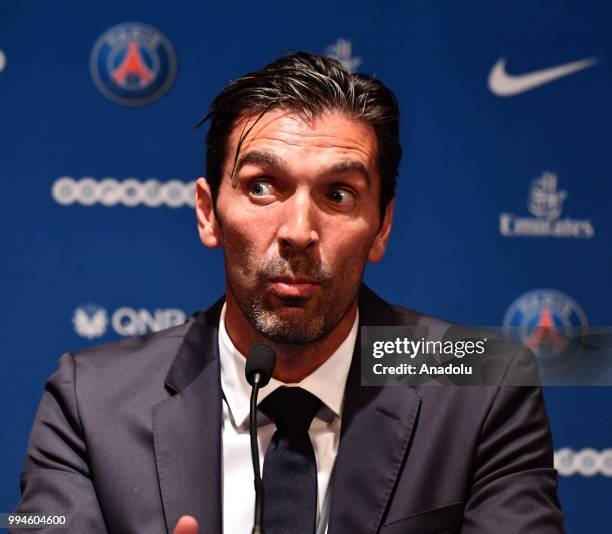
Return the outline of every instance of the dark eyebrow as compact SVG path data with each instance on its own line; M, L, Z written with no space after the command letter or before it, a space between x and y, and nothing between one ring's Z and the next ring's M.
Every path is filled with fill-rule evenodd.
M234 177L236 177L241 168L249 164L258 165L264 167L274 167L286 171L287 167L286 162L276 155L270 152L257 150L248 152L241 156L236 166L234 173ZM361 175L365 180L368 186L371 186L372 180L365 164L360 161L354 160L342 160L323 170L321 175L331 175L342 174L350 172L355 172Z
M235 177L241 168L248 164L253 164L265 167L274 167L286 170L287 167L285 162L275 154L264 151L250 151L241 156L237 164L234 173Z
M351 172L355 172L362 175L362 176L366 181L368 186L372 186L372 180L365 164L360 161L354 160L343 160L334 164L322 173L326 175L341 174Z

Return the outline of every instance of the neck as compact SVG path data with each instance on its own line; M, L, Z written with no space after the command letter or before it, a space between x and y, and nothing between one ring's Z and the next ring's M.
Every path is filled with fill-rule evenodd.
M273 348L277 356L273 377L284 383L298 383L329 359L347 337L351 330L357 313L357 301L355 300L345 315L334 329L325 337L308 344L286 344L273 341L261 335L251 324L242 312L230 291L226 291L225 327L232 342L241 354L246 356L253 345L257 343L264 343Z

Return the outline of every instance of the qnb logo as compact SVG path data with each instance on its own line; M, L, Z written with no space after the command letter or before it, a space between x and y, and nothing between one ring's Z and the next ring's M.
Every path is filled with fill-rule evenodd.
M95 304L85 304L75 310L72 320L75 331L79 336L89 339L94 339L102 336L106 332L108 325L108 316L106 310Z
M561 218L563 203L567 196L567 191L557 189L557 176L550 172L545 172L540 176L532 181L528 198L528 210L534 217L519 217L511 213L500 213L499 226L500 234L505 237L534 237L591 239L596 234L593 224L590 220L580 219Z
M361 65L362 61L360 57L352 57L352 45L351 41L339 37L335 43L328 46L325 51L325 55L340 62L349 72L353 73Z
M602 475L608 477L612 477L612 449L607 449L600 451L590 448L586 448L579 451L575 451L569 448L563 448L555 452L554 457L554 465L560 475L565 476L569 476L580 475L590 477L597 475Z
M65 206L76 204L91 206L98 204L108 207L121 205L127 207L144 206L154 208L162 206L177 208L186 206L193 207L195 203L195 182L184 182L177 180L162 182L152 179L142 182L133 178L128 178L122 181L111 178L105 178L99 181L89 177L76 180L70 177L62 177L54 182L51 191L53 199L58 203Z
M109 324L116 335L129 336L140 335L161 330L184 323L186 318L185 312L179 309L157 309L152 312L143 308L137 309L126 307L119 308L112 313L109 320L109 315L106 309L96 304L89 303L78 307L75 311L72 320L75 331L79 336L89 339L93 339L101 337L107 333Z
M1 73L4 69L6 65L6 56L4 52L0 49L0 71Z

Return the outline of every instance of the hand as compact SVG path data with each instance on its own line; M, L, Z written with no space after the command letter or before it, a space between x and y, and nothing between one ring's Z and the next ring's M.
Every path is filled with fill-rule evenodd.
M198 534L199 532L198 523L196 519L191 516L182 516L178 522L173 530L173 534Z

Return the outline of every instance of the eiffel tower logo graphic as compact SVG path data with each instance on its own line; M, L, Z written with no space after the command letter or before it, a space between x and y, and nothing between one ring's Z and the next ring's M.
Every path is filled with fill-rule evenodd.
M130 87L137 85L141 87L147 85L153 78L152 72L145 63L141 55L139 44L135 41L131 41L128 45L126 54L120 65L113 71L111 76L116 83L123 87Z
M566 349L568 342L560 335L555 330L555 325L552 312L549 308L544 307L540 313L538 324L526 341L529 348L540 355L553 356L559 355Z

